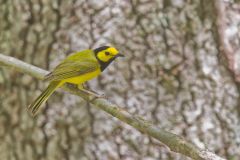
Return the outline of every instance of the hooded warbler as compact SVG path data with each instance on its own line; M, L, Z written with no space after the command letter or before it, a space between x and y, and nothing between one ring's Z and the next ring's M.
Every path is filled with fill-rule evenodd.
M65 83L69 83L76 84L79 86L82 86L85 82L98 76L107 68L110 63L118 57L123 57L123 55L119 53L117 49L113 47L107 46L103 46L93 50L89 49L74 53L70 55L65 59L58 65L56 66L54 70L45 76L44 81L51 82L48 86L38 97L33 103L29 105L28 109L34 116L44 102L45 103L51 95L57 88L62 86ZM79 89L84 91L88 91L81 87Z

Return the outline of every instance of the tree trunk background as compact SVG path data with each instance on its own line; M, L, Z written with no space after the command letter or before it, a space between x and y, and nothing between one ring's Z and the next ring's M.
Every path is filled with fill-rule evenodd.
M232 159L240 157L240 118L239 83L231 76L231 72L226 66L227 61L222 54L217 22L218 14L214 1L197 0L193 1L171 0L159 0L155 1L149 0L92 0L88 1L80 0L70 0L66 1L58 0L49 1L45 0L0 0L0 53L12 56L45 69L50 70L69 54L75 51L107 45L113 45L126 55L126 59L118 60L112 65L98 78L89 82L90 88L104 94L112 101L121 106L127 106L125 110L151 120L155 125L182 136L201 148L206 148L225 158ZM48 85L29 76L10 69L0 68L0 159L27 160L46 160L59 159L70 160L141 159L182 159L186 157L169 151L165 146L153 139L118 121L105 113L94 108L89 104L78 97L64 93L61 89L52 96L37 117L33 118L28 113L26 108L39 94ZM234 58L238 59L240 52L240 27L239 2L221 2L225 7L225 14L227 23L226 33L235 54ZM238 70L237 61L234 65Z

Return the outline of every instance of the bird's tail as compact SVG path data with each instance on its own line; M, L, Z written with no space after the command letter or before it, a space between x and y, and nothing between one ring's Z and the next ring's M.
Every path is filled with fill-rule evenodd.
M35 101L28 106L28 111L32 113L33 117L35 115L43 103L45 103L47 100L52 94L56 89L58 87L62 85L61 82L62 81L52 81L48 86L38 97Z

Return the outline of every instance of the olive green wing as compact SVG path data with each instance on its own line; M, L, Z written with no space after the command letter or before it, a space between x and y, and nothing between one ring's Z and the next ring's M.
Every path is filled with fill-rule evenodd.
M45 76L45 81L57 81L66 79L78 76L95 71L100 68L100 66L92 50L87 50L79 52L78 52L69 56L56 67L52 72Z

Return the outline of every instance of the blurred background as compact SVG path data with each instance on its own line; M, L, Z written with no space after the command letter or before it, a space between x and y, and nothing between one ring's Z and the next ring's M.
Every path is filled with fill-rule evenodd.
M69 54L75 51L107 45L113 45L126 55L125 59L119 59L112 65L98 78L88 83L91 88L99 93L104 93L109 100L119 105L132 114L141 116L158 126L181 136L202 149L207 149L221 156L231 160L240 159L240 82L238 78L240 59L240 4L238 0L217 0L213 1L199 0L91 0L51 0L0 0L0 53L18 58L28 63L50 70ZM139 132L89 104L78 97L65 93L61 89L52 96L40 114L34 118L29 115L26 108L48 84L12 69L0 68L0 157L4 160L52 160L56 159L63 160L126 160L189 159L182 155L171 152L167 147L155 140ZM231 55L232 59L226 55Z

